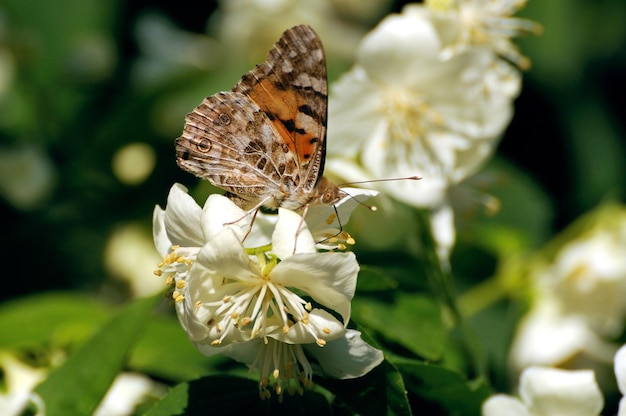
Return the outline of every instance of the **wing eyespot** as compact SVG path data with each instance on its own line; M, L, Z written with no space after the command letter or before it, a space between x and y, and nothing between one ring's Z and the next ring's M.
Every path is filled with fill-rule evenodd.
M209 139L203 138L196 143L196 146L197 150L203 153L206 153L210 151L212 147L212 145Z
M226 113L221 113L218 117L220 124L225 125L230 125L231 123L231 116Z

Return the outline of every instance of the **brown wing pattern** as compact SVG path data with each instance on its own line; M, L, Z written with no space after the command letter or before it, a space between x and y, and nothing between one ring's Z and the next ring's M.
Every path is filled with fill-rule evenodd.
M244 208L250 208L268 197L267 206L278 205L286 195L282 195L281 184L286 184L290 187L296 187L300 180L294 155L278 137L277 133L264 112L247 96L232 92L223 92L207 98L187 116L183 134L176 140L177 161L180 167L198 176L209 180L215 185L239 197L238 203Z
M325 152L327 109L327 85L325 60L322 44L316 33L309 26L297 26L286 31L269 53L267 60L243 76L231 92L223 92L207 98L187 116L183 134L176 140L177 162L182 169L209 180L215 185L226 190L230 198L245 210L261 205L271 208L282 206L293 209L299 209L319 198L322 193L335 199L338 189L328 194L328 184L322 190L317 186L322 176Z
M271 50L267 60L245 75L232 91L244 93L252 98L267 115L291 151L295 153L304 181L301 185L303 191L311 191L322 175L324 161L327 118L327 79L325 59L322 43L318 36L312 28L303 25L287 30Z

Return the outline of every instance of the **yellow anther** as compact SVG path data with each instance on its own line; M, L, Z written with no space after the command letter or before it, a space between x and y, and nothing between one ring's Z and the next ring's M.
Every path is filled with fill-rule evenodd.
M252 321L253 320L249 317L245 317L240 320L241 325L245 326L246 325L250 324Z
M210 344L210 345L215 346L219 345L221 344L221 340L217 339L215 340L213 340Z
M167 285L171 286L175 284L175 278L172 276L168 276L165 281L166 285Z
M346 239L346 243L350 245L352 245L356 244L356 242L354 238L350 236Z
M194 305L194 308L200 308L198 307L202 306L202 301L196 301Z
M285 325L284 327L283 325L283 333L286 334L287 334L289 330L289 326Z
M155 276L159 276L160 277L162 275L163 271L159 269L155 270L154 269L153 273Z
M274 369L273 374L272 374L275 380L279 380L278 379L280 375L280 373L279 369Z
M329 333L330 335L331 330L329 328L325 327L322 330L324 333L328 335Z
M321 347L324 347L326 345L326 341L322 339L317 338L319 339L316 340L316 344Z
M162 268L164 266L164 262L159 262L157 266L158 268Z
M307 302L304 307L305 307L306 310L310 312L312 309L312 304L309 302Z
M185 287L185 281L183 280L179 280L178 282L177 280L176 287L179 289L181 289Z
M230 316L232 318L230 319L236 320L239 316L240 315L236 312L232 312Z
M174 251L180 248L180 245L172 245L171 247L172 251Z
M230 301L231 297L230 295L227 295L223 297L222 302L224 303L228 303Z
M179 263L185 263L186 259L184 256L180 256L176 258L176 262Z
M337 249L340 250L345 250L347 248L345 244L340 243L340 244L337 245Z

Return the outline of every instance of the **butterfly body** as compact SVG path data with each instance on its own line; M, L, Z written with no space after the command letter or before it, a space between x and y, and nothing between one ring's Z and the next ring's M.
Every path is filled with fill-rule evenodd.
M345 195L338 187L323 176L326 142L327 98L326 66L321 40L309 26L297 26L286 31L270 52L266 61L246 74L231 91L218 93L207 98L187 116L183 133L176 141L177 163L181 168L202 178L227 191L227 196L244 209L253 209L262 206L272 209L280 207L299 210L311 204L333 204Z

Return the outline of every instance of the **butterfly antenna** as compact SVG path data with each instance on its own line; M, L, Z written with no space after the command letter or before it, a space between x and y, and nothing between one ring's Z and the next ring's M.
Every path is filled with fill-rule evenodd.
M414 176L404 177L398 178L394 178L378 179L372 180L358 181L345 183L338 185L339 187L360 184L379 182L397 181L404 180L420 180L423 178L421 177L416 175Z
M414 176L405 177L399 178L392 178L372 180L359 181L344 183L337 186L341 187L348 186L352 185L379 182L395 181L402 180L421 180L422 177L416 175ZM355 198L347 192L343 191L347 195L355 201L360 205L365 207L373 212L377 211L377 206L371 206L360 201Z

